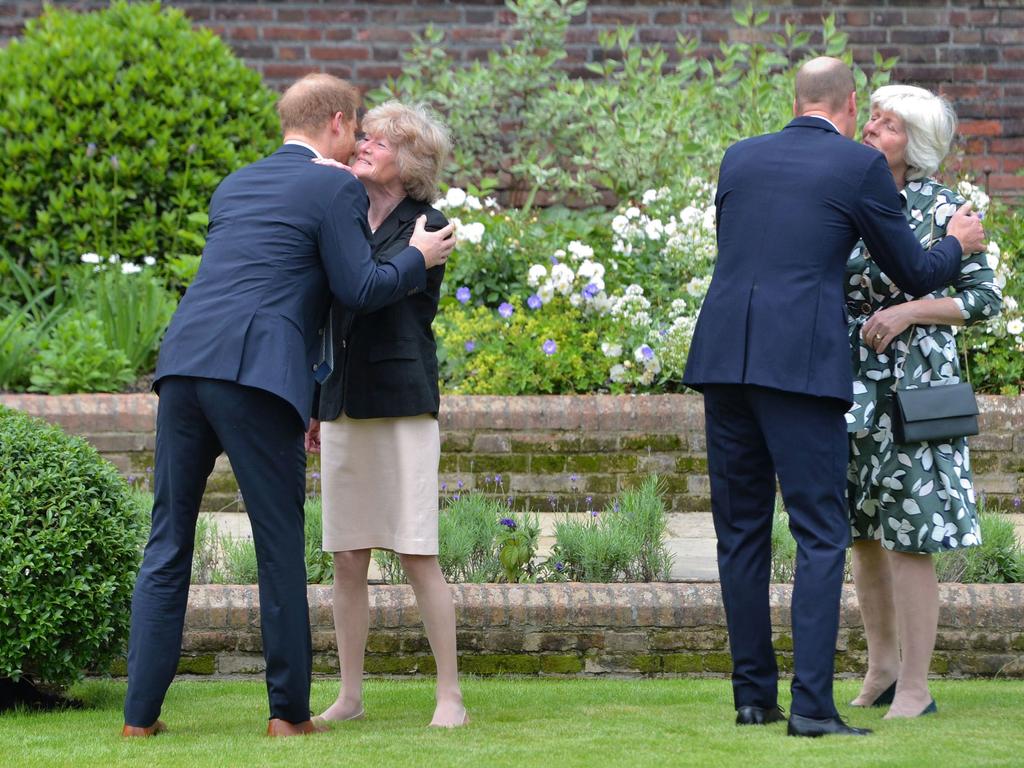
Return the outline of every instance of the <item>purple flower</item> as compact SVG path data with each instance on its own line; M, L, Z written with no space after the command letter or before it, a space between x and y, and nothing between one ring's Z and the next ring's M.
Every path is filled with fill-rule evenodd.
M582 290L582 296L586 299L591 299L595 297L599 291L597 285L593 283L588 283Z
M597 518L599 515L599 511L597 510L591 510L590 514L593 518Z
M654 357L654 353L651 347L645 344L640 347L640 352L644 359L650 360Z
M116 154L110 156L110 162L113 169L115 173L119 171L120 167L120 163L118 158Z
M542 345L542 349L546 355L551 356L557 352L557 345L555 341L551 339L547 339Z
M474 339L466 341L464 346L467 353L471 353L475 350L476 346Z
M447 483L443 482L442 481L440 489L443 492L447 490Z
M457 488L461 490L464 486L463 482L460 478L457 482Z
M550 258L550 262L554 265L559 263L559 259L556 255L552 255Z
M471 294L470 290L467 286L463 286L458 288L455 294L456 299L461 303L465 305L469 302L471 298Z
M195 143L191 143L187 149L187 155L194 155L197 150L197 146Z
M453 498L454 501L458 501L460 499L460 495L459 493L455 493L452 498Z
M571 474L570 479L571 482L575 485L578 479L578 476L574 473L575 474Z
M319 472L315 472L310 473L313 480L319 480L321 476Z
M1013 505L1016 509L1021 507L1021 498L1018 496L1013 499Z
M557 572L561 572L564 571L565 567L564 563L560 562L556 562L554 567Z
M515 521L511 518L506 517L499 520L499 524L506 527L511 531L515 531L517 528Z
M500 485L502 482L502 478L500 474L496 474L493 479L495 484Z
M498 307L498 312L500 316L507 319L511 317L515 310L514 306L508 302L504 302Z
M588 496L585 498L585 502L588 507L592 504L592 496Z
M511 508L513 504L513 498L512 496L508 496L506 500L506 503L509 508Z
M94 157L97 151L97 145L91 142L87 145L86 152L86 157L90 158Z
M613 511L615 512L619 512L620 508L619 502L615 501L613 505Z
M542 300L540 298L537 294L532 294L527 300L527 305L530 309L535 310L539 309L543 304Z

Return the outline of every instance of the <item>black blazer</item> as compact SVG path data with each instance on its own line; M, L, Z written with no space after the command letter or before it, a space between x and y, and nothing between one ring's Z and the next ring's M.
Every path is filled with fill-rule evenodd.
M287 401L305 425L311 411L320 341L331 297L355 309L369 312L425 286L426 275L422 253L414 247L393 255L388 263L374 262L371 249L371 234L366 219L368 200L363 185L349 173L312 163L313 152L297 145L285 145L272 155L233 173L218 186L210 205L208 233L199 272L180 303L162 343L156 372L155 387L166 376L188 376L230 381L267 391Z
M955 238L945 238L926 252L908 227L892 174L880 152L839 135L829 123L817 117L798 117L779 133L744 140L730 147L722 160L716 198L718 255L710 287L697 321L683 380L686 385L699 389L703 384L748 384L851 402L853 389L844 287L846 262L857 239L863 237L878 264L899 288L920 297L951 282L960 270L961 247Z
M409 294L395 303L366 314L353 314L337 301L333 303L333 325L334 365L332 373L321 386L318 415L324 421L337 419L343 411L347 416L358 419L409 416L431 413L436 417L439 407L438 371L435 341L431 326L437 311L444 268L442 264L426 271L426 289ZM426 230L435 231L447 225L446 217L428 204L406 197L372 235L373 258L380 264L387 263L407 248L418 216L427 215Z

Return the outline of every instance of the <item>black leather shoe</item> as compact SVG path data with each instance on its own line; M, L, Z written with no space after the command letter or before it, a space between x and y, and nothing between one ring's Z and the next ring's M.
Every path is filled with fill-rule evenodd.
M850 727L839 717L819 719L800 716L792 713L789 718L787 731L788 735L814 738L831 735L863 736L873 733L870 729Z
M767 708L747 705L737 708L736 725L765 725L786 720L785 715L778 706Z

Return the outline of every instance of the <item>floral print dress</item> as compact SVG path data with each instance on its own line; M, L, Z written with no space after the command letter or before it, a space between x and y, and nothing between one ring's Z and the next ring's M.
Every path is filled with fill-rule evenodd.
M876 354L861 338L862 325L878 310L915 299L897 288L879 268L860 241L848 258L846 291L854 375L854 403L846 417L850 434L850 462L848 470L848 500L854 539L879 540L884 549L916 553L929 553L981 543L967 440L962 438L912 444L896 444L892 435L893 390L953 384L961 381L955 334L949 325L913 325L896 338L882 354ZM950 297L956 302L967 325L985 321L997 315L1001 307L1001 293L984 252L964 260L954 285L929 295L933 298ZM945 234L949 218L965 200L932 179L908 183L902 193L908 223L926 249Z

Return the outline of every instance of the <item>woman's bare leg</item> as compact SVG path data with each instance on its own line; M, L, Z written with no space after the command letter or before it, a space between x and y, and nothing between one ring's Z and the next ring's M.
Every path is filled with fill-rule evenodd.
M454 605L449 587L445 581L436 556L400 554L401 563L413 588L424 624L428 640L436 662L437 674L436 708L430 725L442 727L456 727L468 723L468 717L463 702L458 680L456 642L456 623Z
M878 541L858 540L853 543L852 559L854 582L865 629L868 651L868 669L859 695L850 703L854 706L869 706L897 679L900 668L900 655L895 604L893 594L893 576L887 554Z
M364 657L369 625L369 608L367 574L371 556L371 549L334 552L333 611L340 667L341 686L337 700L320 716L327 721L337 721L357 718L363 711L362 688Z
M928 688L928 674L936 639L939 608L938 584L932 557L927 554L888 552L895 589L893 593L895 604L902 659L895 698L885 718L916 717L933 701Z

